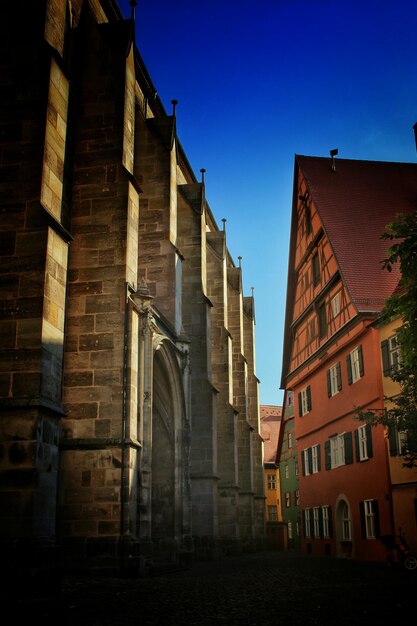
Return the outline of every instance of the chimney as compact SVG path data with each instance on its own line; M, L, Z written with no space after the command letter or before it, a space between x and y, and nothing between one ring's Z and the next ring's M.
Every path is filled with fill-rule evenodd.
M338 149L332 149L334 150L330 150L331 162L331 170L334 172L336 172L335 158L334 158L337 154L338 156Z

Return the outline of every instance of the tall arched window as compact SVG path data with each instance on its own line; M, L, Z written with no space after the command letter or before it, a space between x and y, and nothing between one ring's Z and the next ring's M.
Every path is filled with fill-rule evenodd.
M351 529L351 520L350 511L348 506L346 502L342 502L341 507L342 534L342 540L346 541L350 541L352 536Z

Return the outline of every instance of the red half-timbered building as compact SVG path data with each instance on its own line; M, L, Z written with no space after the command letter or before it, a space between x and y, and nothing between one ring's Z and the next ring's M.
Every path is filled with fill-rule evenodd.
M295 166L282 377L282 388L293 390L295 399L295 431L299 456L300 478L300 501L303 528L302 551L318 555L342 556L368 560L378 560L384 557L383 545L377 540L380 534L393 532L393 515L386 439L383 426L371 427L356 420L355 408L381 409L384 405L379 334L372 324L396 286L399 277L396 269L390 273L383 271L381 261L387 256L387 243L380 238L387 225L399 213L414 210L417 199L417 164L360 161L340 159L296 156Z

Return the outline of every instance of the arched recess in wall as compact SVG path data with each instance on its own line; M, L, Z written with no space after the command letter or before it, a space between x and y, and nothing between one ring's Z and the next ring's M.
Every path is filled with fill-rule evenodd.
M351 507L347 498L344 494L338 496L336 503L336 529L337 551L337 556L347 558L351 558L354 556L353 527Z
M182 502L184 489L183 466L183 444L182 439L185 405L181 372L175 351L168 340L158 342L154 352L153 375L152 438L152 517L151 534L156 558L165 559L171 557L178 550L181 539L182 519L183 515Z

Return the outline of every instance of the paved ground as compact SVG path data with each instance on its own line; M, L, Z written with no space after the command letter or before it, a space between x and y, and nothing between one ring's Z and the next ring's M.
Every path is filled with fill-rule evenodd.
M243 625L249 626L310 625L345 626L416 623L417 572L393 572L385 564L365 563L327 558L318 558L291 553L266 551L262 553L226 558L219 562L197 563L187 570L139 579L65 577L60 592L54 597L28 597L23 592L10 624L27 624L29 619L60 626L157 626L186 626Z

